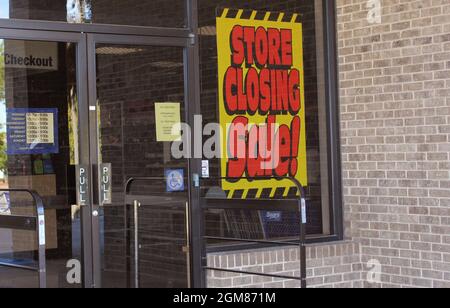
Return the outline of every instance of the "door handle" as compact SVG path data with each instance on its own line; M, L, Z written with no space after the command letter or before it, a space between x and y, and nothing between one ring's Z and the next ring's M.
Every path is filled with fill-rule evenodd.
M88 165L77 165L76 168L76 173L77 189L76 187L77 195L77 205L81 207L85 207L89 205L90 203L90 195L89 191L90 179L90 170Z
M103 206L112 204L112 164L110 163L102 163L98 165L99 169L98 171L99 193L99 205L103 207Z

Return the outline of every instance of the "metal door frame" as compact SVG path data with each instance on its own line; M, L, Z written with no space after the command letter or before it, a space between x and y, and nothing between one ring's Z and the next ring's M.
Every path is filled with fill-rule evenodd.
M184 65L186 121L190 124L194 123L194 115L200 114L200 80L197 9L197 0L186 0L187 27L182 29L174 28L149 27L118 25L88 24L70 24L63 22L8 19L0 19L0 37L7 39L39 40L77 43L77 76L79 105L80 165L91 166L92 158L91 153L96 151L96 139L91 136L93 131L97 136L96 125L96 117L93 123L92 114L89 106L94 105L96 100L96 83L89 83L90 79L95 81L95 52L94 47L95 43L139 44L152 46L184 47ZM191 264L191 285L195 287L204 287L205 283L201 275L201 248L199 220L200 209L197 192L193 187L193 176L201 172L201 159L192 158L188 160L189 176L188 190L189 196L190 212ZM90 201L82 210L83 260L83 286L89 288L98 287L98 270L98 266L94 266L94 262L98 262L95 256L93 236L99 236L92 232L93 222L92 215L93 209L92 202L95 191L91 182L89 193Z
M91 175L98 163L98 133L96 71L96 53L95 48L96 44L138 45L183 48L184 68L184 77L185 119L188 124L194 124L194 115L199 113L200 107L199 94L197 90L198 84L198 48L194 37L171 37L149 36L138 36L103 34L90 34L86 34L87 42L87 65L88 69L89 117L90 157ZM94 199L96 187L96 183L91 182L92 218L92 243L93 265L93 282L92 287L97 288L103 287L101 279L102 273L99 218L92 214L98 212L101 208L98 201ZM191 242L195 243L199 235L192 228L195 223L195 213L199 207L198 200L194 195L193 182L193 174L198 173L197 169L198 162L193 159L188 159L188 193L190 216L189 226ZM196 258L199 257L194 243L190 251L191 261L191 285L196 286L195 279L200 273L200 267L196 267Z
M79 164L89 164L89 153L88 106L87 102L88 100L87 89L88 85L85 76L87 76L87 63L86 56L87 48L85 35L81 33L65 32L58 32L38 30L6 28L0 28L0 39L55 42L60 43L72 43L76 44L76 76L78 104L78 121L79 154L80 160ZM83 272L82 285L86 287L92 286L92 248L91 244L92 232L90 221L90 204L81 208L81 248L82 260L78 260L82 263ZM1 27L4 24L0 23Z

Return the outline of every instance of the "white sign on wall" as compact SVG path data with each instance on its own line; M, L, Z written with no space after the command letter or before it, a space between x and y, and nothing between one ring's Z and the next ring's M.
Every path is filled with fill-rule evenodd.
M6 68L20 68L44 70L49 70L54 71L58 70L58 43L54 42L24 41L7 40L5 43L4 59Z

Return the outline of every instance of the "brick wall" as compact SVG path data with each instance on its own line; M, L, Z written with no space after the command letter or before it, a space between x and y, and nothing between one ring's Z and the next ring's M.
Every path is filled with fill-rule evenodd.
M449 156L450 144L450 2L446 0L422 0L418 1L382 0L382 24L368 24L366 0L338 0L338 28L341 95L341 114L343 165L346 223L346 236L360 243L363 264L370 259L376 259L382 263L382 287L412 286L417 287L450 287L450 168Z
M307 283L309 287L319 287L354 288L363 287L361 258L359 252L359 245L352 242L343 242L341 243L309 246L307 251L308 269L307 273L308 277ZM210 267L230 269L249 272L281 275L286 276L299 277L299 249L294 248L274 249L269 250L265 249L223 254L224 253L208 255L208 263ZM215 288L233 287L242 288L300 288L300 282L295 280L272 278L214 271L208 271L208 287Z
M450 134L450 2L446 0L382 0L382 24L368 24L367 0L337 0L342 142L345 212L345 236L349 243L313 246L308 248L308 283L310 287L450 287ZM264 257L269 251L210 256L209 264L221 267L272 271L278 273L291 272L292 258L269 260ZM210 272L208 278L211 287L237 286L241 287L282 287L293 286L291 282L266 280L260 278ZM381 284L370 284L366 281L369 259L381 262ZM286 254L289 250L280 250L273 255ZM277 266L268 267L272 262Z

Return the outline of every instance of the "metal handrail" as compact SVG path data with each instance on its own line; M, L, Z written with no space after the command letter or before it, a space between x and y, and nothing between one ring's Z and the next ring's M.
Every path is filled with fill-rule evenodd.
M167 179L164 177L132 177L128 179L125 184L125 195L128 195L130 189L132 184L135 182L140 181L138 182L149 181L164 181Z
M293 201L297 202L297 209L300 213L300 230L299 243L294 243L291 241L262 241L235 239L222 237L222 238L217 237L213 238L225 241L231 241L286 246L298 246L300 251L300 277L291 277L279 275L274 275L262 273L255 273L210 267L204 264L206 261L206 250L202 251L203 261L203 271L209 270L236 273L247 275L251 275L295 280L299 280L301 284L301 288L307 288L307 282L306 249L306 224L307 220L306 213L306 193L305 189L297 179L290 177L265 177L260 180L287 180L291 181L300 193L299 197L295 199L282 199L277 201L282 202ZM125 185L125 197L129 194L131 186L134 182L141 181L165 181L166 177L142 177L140 178L132 178L128 179ZM198 184L197 188L201 188L201 181L210 180L230 180L226 177L209 177L207 178L199 178ZM139 288L139 280L138 265L135 270L135 286ZM209 201L216 200L232 202L237 200L242 201L242 199L211 199L202 198ZM135 224L138 219L136 214L140 205L137 199L134 204L135 210ZM136 245L135 246L135 258L139 253L139 248L137 244L137 235L135 234ZM203 240L210 239L214 237L208 237L202 234ZM128 229L127 213L125 216L127 231ZM243 177L238 180L244 180L249 178ZM267 210L262 207L257 210ZM201 212L205 209L201 206ZM186 214L190 215L188 209ZM280 207L279 211L284 211ZM255 210L254 205L251 209ZM127 205L125 204L125 212ZM241 209L249 209L244 207ZM188 232L188 240L190 236ZM252 201L259 201L257 200L249 200ZM186 225L189 229L189 224ZM138 229L136 224L136 230ZM227 208L222 208L226 210Z
M130 237L131 229L129 225L127 206L133 205L134 209L134 222L135 226L134 231L134 240L135 244L134 251L134 287L139 289L140 285L140 270L139 261L140 255L139 248L140 250L139 239L139 218L138 211L141 206L148 204L143 204L138 200L133 200L133 204L129 204L127 197L129 194L132 184L136 182L153 181L166 181L166 177L130 177L125 184L124 194L125 199L124 206L125 232L125 239L127 256L131 256L130 241ZM187 201L185 210L186 214L186 241L187 245L186 248L189 253L190 250L190 235L189 228L190 224L189 211L189 205ZM188 253L187 258L187 263L188 285L190 285L190 256ZM131 274L131 268L130 259L128 257L127 269Z
M300 230L299 243L294 243L291 241L276 241L239 239L226 237L218 237L202 236L204 240L212 240L211 239L229 242L236 242L255 243L271 245L286 246L298 246L300 253L300 277L292 277L281 275L261 273L226 269L208 266L206 256L206 251L201 254L204 256L203 265L203 271L214 271L266 277L282 279L298 280L301 284L301 288L307 288L307 282L306 248L306 225L307 221L306 212L306 191L305 189L298 180L292 177L264 177L257 180L290 180L296 187L301 195L296 200L297 204L297 208L300 214ZM251 208L243 207L234 204L230 207L213 206L214 209L221 209L225 210L229 209L256 210L267 210L267 207L258 207L257 205L253 204ZM219 199L201 198L204 200L211 202L211 200L221 202L231 202L243 201L243 199L235 199L231 198L223 199ZM219 181L228 180L231 178L223 177L210 177L206 178L202 178L199 180L214 180ZM266 201L271 199L251 199L251 202ZM205 202L202 202L201 210L209 209ZM291 201L294 199L281 199L277 202ZM241 180L252 179L247 177L242 177L234 180ZM283 211L282 206L276 211ZM198 188L201 188L200 183Z
M6 229L30 230L30 224L34 219L34 225L37 237L38 251L38 267L20 266L2 262L0 266L35 271L39 273L39 288L47 288L46 273L46 243L45 220L45 212L44 203L40 195L36 191L27 189L0 189L0 192L19 193L28 193L32 198L36 207L36 216L0 215L0 228L2 228L1 224L2 220L5 222L19 221L24 222L22 227L17 226L13 227L9 227Z

